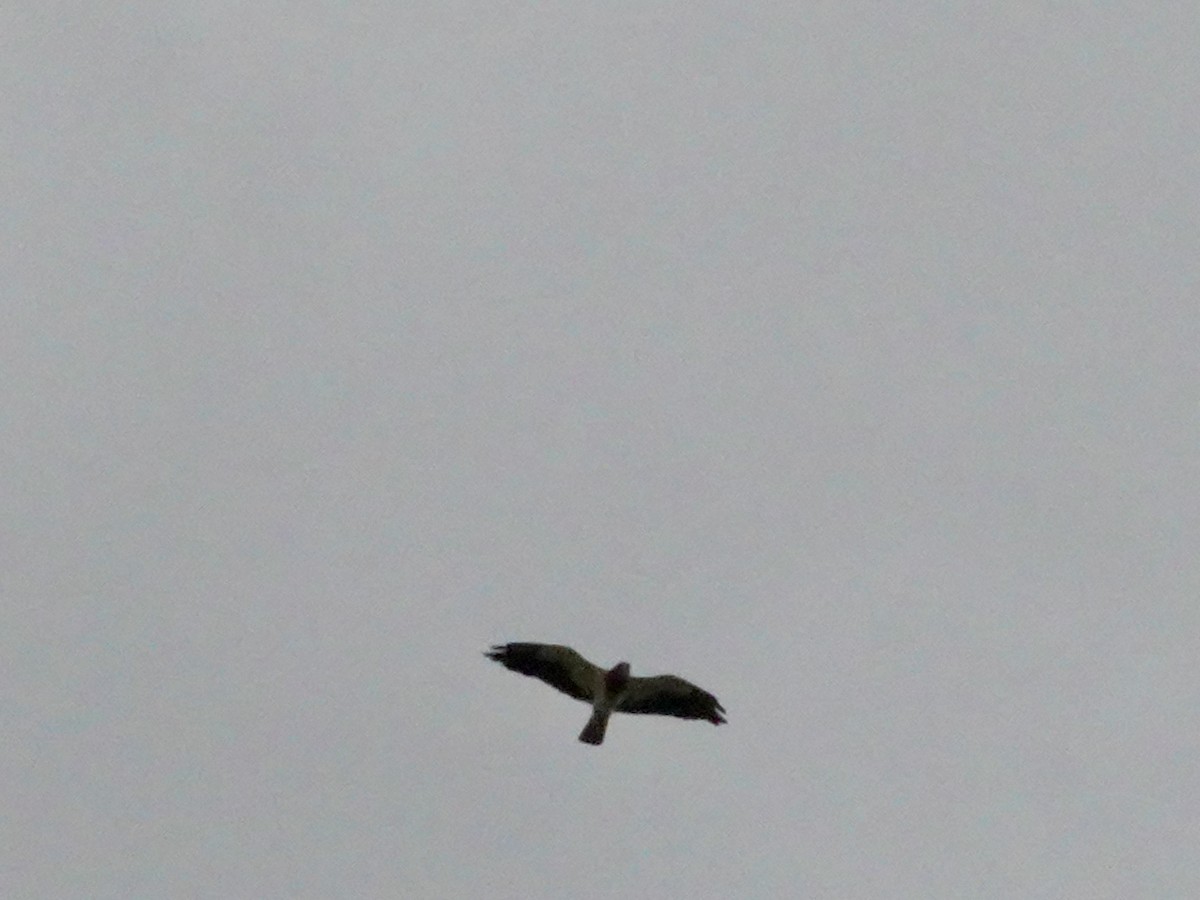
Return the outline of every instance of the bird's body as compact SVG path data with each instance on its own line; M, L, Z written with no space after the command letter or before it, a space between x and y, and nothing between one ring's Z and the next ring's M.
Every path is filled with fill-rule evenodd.
M717 725L725 722L724 709L713 695L676 676L632 677L628 662L622 662L607 670L593 664L567 646L533 643L509 643L493 646L485 655L512 670L541 680L574 698L591 704L594 712L579 737L582 742L599 745L603 740L611 712L661 714L691 719L703 719Z

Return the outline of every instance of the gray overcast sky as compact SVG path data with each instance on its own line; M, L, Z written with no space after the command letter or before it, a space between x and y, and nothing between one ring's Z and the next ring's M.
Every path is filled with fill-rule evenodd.
M696 2L14 2L0 14L1 191L0 497L2 892L5 897L828 898L1192 898L1200 896L1200 154L1200 9L1188 3ZM576 742L587 708L480 656L489 642L566 641L598 662L681 674L716 692L730 713L728 726L619 716L599 750Z

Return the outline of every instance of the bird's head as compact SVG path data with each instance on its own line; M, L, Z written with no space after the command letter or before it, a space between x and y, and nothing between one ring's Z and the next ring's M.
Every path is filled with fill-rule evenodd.
M622 661L620 662L605 674L605 680L606 688L609 693L615 693L621 691L630 679L630 663Z

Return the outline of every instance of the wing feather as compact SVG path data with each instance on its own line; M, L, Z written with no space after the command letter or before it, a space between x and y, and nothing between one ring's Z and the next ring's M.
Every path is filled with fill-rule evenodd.
M631 678L626 688L618 699L615 708L619 711L630 713L669 715L687 719L703 719L719 725L726 721L723 715L725 711L714 695L683 679L673 675Z
M493 646L484 654L490 659L497 661L509 669L525 675L537 678L576 699L592 703L597 685L603 680L603 671L570 647L559 645L519 642Z

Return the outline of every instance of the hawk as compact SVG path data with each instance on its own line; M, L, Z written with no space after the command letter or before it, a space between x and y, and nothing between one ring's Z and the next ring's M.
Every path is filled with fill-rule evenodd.
M669 715L687 719L702 719L717 725L725 722L724 709L713 695L677 676L631 677L629 663L621 661L608 671L590 662L568 646L534 643L508 643L494 646L483 654L509 669L541 680L574 698L593 705L593 713L579 736L580 741L595 745L602 744L610 714L616 712Z

